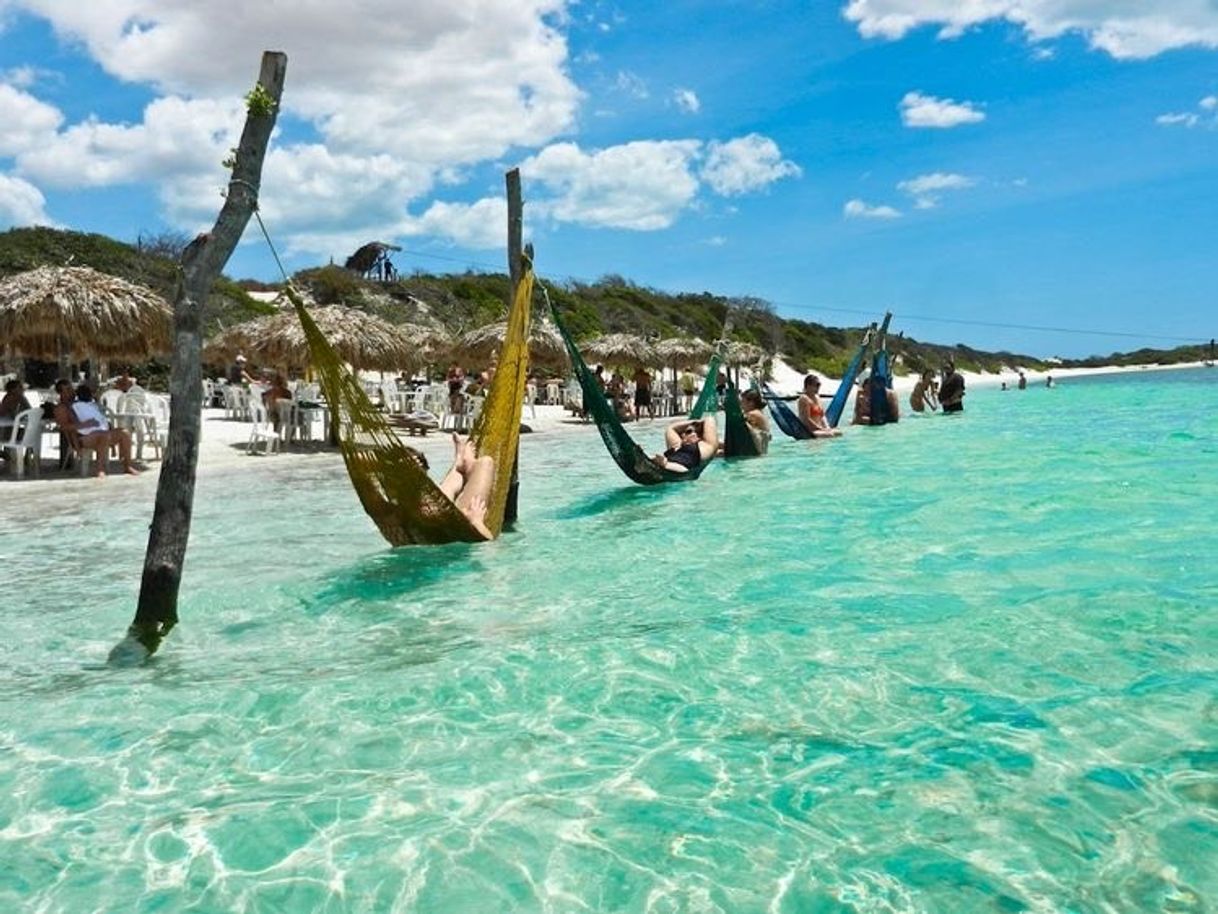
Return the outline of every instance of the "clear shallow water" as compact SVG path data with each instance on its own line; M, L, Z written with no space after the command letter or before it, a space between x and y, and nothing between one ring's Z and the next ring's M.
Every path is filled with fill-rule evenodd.
M778 442L769 458L713 467L694 485L658 491L629 487L590 435L526 439L522 531L491 545L386 551L336 465L202 480L179 626L154 664L139 670L107 670L102 661L132 614L148 507L85 506L40 518L31 506L9 509L0 545L10 584L0 656L0 911L542 911L1007 912L1214 911L1218 888L1218 369L1064 381L1057 390L971 391L965 416L916 418L885 429L852 429L841 442Z

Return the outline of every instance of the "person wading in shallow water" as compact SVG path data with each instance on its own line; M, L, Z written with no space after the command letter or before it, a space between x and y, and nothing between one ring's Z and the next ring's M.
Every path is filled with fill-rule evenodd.
M963 377L957 373L953 362L949 361L943 366L943 377L939 392L939 400L944 413L953 413L963 411L963 399L965 395L965 382Z
M937 411L938 407L934 389L934 369L925 369L922 374L919 381L915 384L910 396L910 405L913 411L921 413L928 407L933 411Z

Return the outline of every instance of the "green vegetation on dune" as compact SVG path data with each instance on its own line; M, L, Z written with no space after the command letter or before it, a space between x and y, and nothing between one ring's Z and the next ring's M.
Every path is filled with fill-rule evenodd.
M838 328L778 316L770 304L757 298L729 298L705 292L670 294L642 287L619 275L607 275L592 283L569 281L548 285L549 295L561 309L572 332L579 339L620 331L654 337L693 335L710 341L719 337L730 315L731 337L777 352L798 371L815 370L839 378L862 337L864 327ZM435 275L418 273L387 283L373 282L334 264L299 271L293 278L319 302L343 304L373 313L393 322L436 324L456 335L502 318L510 282L505 274L471 272ZM176 256L188 239L172 234L150 237L132 246L100 235L35 228L0 232L0 277L45 264L81 264L150 286L172 301L177 275ZM939 367L949 356L963 370L994 372L1014 366L1036 369L1112 364L1173 363L1205 359L1205 346L1187 346L1168 351L1148 349L1053 363L1017 353L983 351L959 344L952 346L922 343L900 333L888 337L898 374ZM278 288L275 284L220 278L204 310L204 326L210 332L273 311L274 307L252 299L246 292Z

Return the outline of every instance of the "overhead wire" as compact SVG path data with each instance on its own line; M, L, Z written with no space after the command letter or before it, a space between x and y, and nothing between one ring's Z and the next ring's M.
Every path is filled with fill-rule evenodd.
M1013 330L1124 338L1198 344L1205 342L1203 338L1146 333L1123 330L1093 329L976 320L972 319L939 317L895 310L901 322L928 323L967 326L991 329ZM859 309L769 300L765 300L777 309L784 309L814 313L818 312L855 315L870 318L874 317L874 309L870 311ZM464 264L471 267L478 267L497 273L500 267L465 258L451 257L422 251L403 249L402 254L418 257ZM721 296L728 299L732 296Z

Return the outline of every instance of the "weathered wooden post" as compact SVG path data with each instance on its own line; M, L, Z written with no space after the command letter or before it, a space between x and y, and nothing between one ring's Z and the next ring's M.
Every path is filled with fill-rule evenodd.
M523 274L522 254L523 224L523 204L519 168L513 168L505 174L507 201L507 253L510 279L509 306L515 302L516 293ZM519 444L517 444L517 451L512 464L512 480L505 505L504 518L504 526L512 525L518 517L518 502L519 480L518 472L519 454Z
M162 640L178 621L177 601L193 511L202 405L201 338L201 307L241 237L257 205L263 163L278 111L286 73L287 55L280 52L264 52L258 82L247 98L247 117L233 163L226 199L211 232L197 236L182 253L174 307L174 347L170 382L171 414L135 617L125 637L110 653L110 662L138 663L156 651Z

